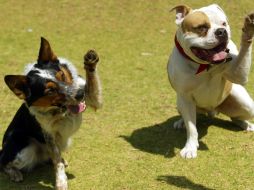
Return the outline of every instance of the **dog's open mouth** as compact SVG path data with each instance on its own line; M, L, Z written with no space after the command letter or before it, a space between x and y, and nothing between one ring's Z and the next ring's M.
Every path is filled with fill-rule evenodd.
M86 107L86 104L83 102L78 103L80 104L74 105L68 105L68 107L67 107L70 112L74 114L77 114L82 112L85 111Z
M213 64L216 64L224 62L226 60L229 50L227 48L227 42L223 42L214 48L210 49L204 49L197 47L191 47L191 49L195 56L202 60L206 61Z

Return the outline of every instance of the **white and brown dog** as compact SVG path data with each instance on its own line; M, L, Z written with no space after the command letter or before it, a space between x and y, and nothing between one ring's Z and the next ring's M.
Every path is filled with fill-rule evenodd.
M100 108L102 104L100 83L96 69L99 58L96 52L92 50L88 51L84 57L84 67L86 71L86 80L80 77L75 68L68 60L57 57L52 50L49 43L46 39L41 38L41 44L37 62L28 65L25 69L25 75L9 75L5 76L5 82L18 98L25 100L17 112L4 135L2 149L0 152L0 165L13 181L18 182L24 180L21 171L25 170L29 170L39 163L51 160L55 168L56 173L56 190L67 190L67 177L65 173L66 162L62 159L61 154L70 144L70 137L77 131L81 124L82 120L82 113L88 105L96 108Z
M183 118L173 124L175 128L180 128L185 127L187 131L187 140L185 146L180 153L183 158L194 158L197 156L198 140L198 133L196 127L196 113L202 112L208 113L213 115L220 112L230 117L232 121L244 129L250 131L254 131L254 125L247 121L254 117L254 102L242 85L245 85L248 80L248 76L251 64L251 56L252 42L254 31L254 13L248 15L245 19L242 31L241 44L239 53L236 46L230 39L230 29L226 15L218 5L214 4L209 6L194 10L184 5L177 6L171 10L176 10L176 23L178 27L175 38L175 46L169 59L168 68L168 74L171 85L177 94L177 109Z

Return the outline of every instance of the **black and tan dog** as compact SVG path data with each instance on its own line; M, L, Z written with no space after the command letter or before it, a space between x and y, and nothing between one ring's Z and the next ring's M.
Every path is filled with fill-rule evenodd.
M67 178L65 172L65 163L61 156L61 152L65 150L70 143L70 138L80 127L82 120L82 112L86 109L86 104L95 108L100 108L102 103L100 82L96 70L96 68L99 58L96 52L92 50L88 51L84 57L84 66L86 73L86 81L79 76L74 66L67 60L57 57L52 50L48 41L41 37L41 44L38 59L36 63L30 64L25 68L25 75L9 75L5 76L5 82L18 98L25 100L19 109L4 135L2 149L0 153L0 164L4 171L10 176L11 180L18 182L23 180L21 170L29 170L39 163L51 160L55 168L56 174L56 190L67 190Z

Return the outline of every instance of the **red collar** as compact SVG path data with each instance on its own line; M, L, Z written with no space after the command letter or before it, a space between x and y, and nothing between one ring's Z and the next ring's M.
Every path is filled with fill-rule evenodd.
M209 70L207 69L211 66L208 64L201 64L197 62L190 57L186 54L181 46L178 41L176 35L175 37L175 45L181 55L185 57L185 58L190 60L191 61L196 63L200 65L196 73L194 74L198 74L205 70Z

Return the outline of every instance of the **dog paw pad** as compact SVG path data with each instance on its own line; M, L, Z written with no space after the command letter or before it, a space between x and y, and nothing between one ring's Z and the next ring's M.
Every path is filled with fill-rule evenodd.
M248 36L248 37L252 38L254 34L254 13L250 13L252 14L248 14L245 18L245 20L243 30Z
M89 65L93 64L92 65L97 63L99 61L99 57L95 50L90 50L85 54L84 59L84 63Z

